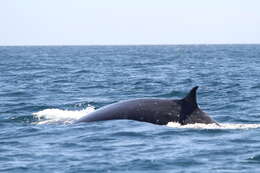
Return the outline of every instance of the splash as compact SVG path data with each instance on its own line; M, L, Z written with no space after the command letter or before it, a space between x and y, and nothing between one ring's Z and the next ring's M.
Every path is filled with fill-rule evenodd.
M215 124L205 124L197 123L193 124L181 125L178 123L174 122L170 122L166 125L169 127L178 128L186 128L203 129L245 129L260 128L260 124L235 124L223 123L219 123L219 126Z
M57 123L61 123L68 124L72 123L76 120L94 111L95 109L94 107L89 105L88 107L82 110L74 110L76 111L57 109L45 109L41 111L33 113L33 117L34 115L39 121L35 123L37 124L44 124Z

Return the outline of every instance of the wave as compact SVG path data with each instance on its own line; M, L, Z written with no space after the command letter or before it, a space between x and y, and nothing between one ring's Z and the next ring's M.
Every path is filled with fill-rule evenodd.
M223 123L217 123L220 125L214 124L203 124L199 123L183 125L180 124L175 122L170 122L166 125L169 127L176 128L186 128L203 129L245 129L260 128L260 124L239 124Z
M88 105L88 107L84 109L80 110L71 110L53 109L45 109L41 111L33 113L33 116L39 120L35 123L38 124L44 124L59 123L68 124L72 123L82 117L94 111L95 109L95 107L90 105Z

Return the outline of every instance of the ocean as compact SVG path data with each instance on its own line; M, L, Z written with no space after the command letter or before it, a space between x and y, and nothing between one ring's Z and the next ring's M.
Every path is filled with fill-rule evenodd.
M164 172L198 172L202 173L215 172L260 172L260 45L242 45L167 45L109 46L0 46L0 172L69 172ZM198 93L198 105L222 126L195 124L182 126L177 123L173 123L163 126L128 120L116 120L74 124L74 121L103 106L123 100L138 98L156 98L179 99L185 96L193 86L199 86Z

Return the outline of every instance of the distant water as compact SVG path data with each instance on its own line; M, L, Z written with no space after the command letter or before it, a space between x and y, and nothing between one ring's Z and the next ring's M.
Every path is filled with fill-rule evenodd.
M260 172L260 45L177 45L175 46L77 46L23 47L0 47L0 172L144 172L199 172L203 173L214 172ZM75 120L102 106L122 100L147 97L164 98L181 98L195 85L200 86L198 93L198 100L200 107L208 113L223 126L219 126L198 124L181 126L177 123L170 123L166 126L162 126L127 120L119 120L89 123L73 124Z

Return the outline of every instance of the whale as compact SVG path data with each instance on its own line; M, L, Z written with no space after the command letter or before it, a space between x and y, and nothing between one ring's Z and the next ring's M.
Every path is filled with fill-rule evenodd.
M176 122L182 125L199 123L208 124L218 124L215 120L210 117L207 113L200 109L197 103L197 93L198 85L197 87L192 88L189 92L184 98L180 99L146 98L141 98L122 101L107 105L96 110L90 113L76 121L76 123L85 122L90 122L110 120L118 120L122 119L139 121L144 122L151 123L159 125L166 125L170 122Z

